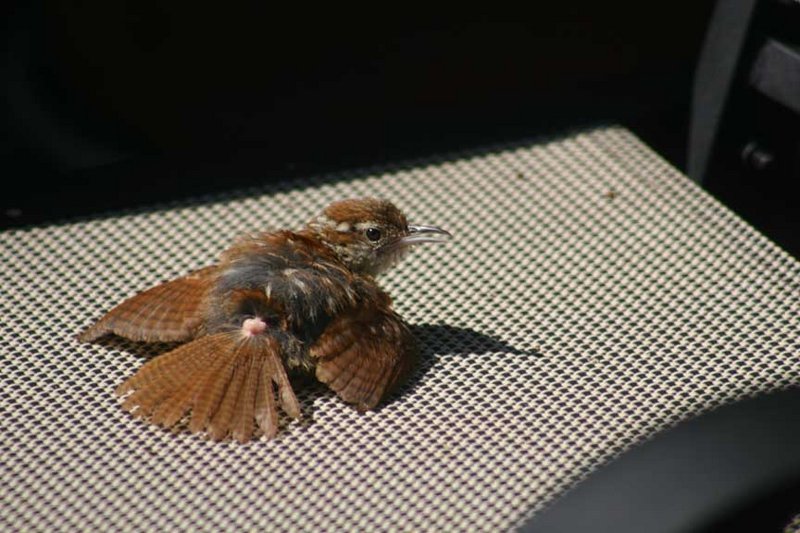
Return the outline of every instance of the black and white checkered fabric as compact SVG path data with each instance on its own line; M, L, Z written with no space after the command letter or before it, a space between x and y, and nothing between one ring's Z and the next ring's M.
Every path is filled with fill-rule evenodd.
M657 431L714 406L760 392L792 386L800 381L800 265L689 181L623 128L589 130L548 143L533 143L369 173L288 182L262 190L163 209L0 234L0 452L2 460L0 527L5 530L125 530L194 529L474 531L515 528L595 468ZM401 207L412 222L441 225L455 234L452 244L419 249L382 280L422 344L422 364L411 383L379 410L361 415L318 384L296 385L305 415L301 422L284 421L278 439L247 444L212 442L186 432L171 432L136 421L121 410L112 390L148 357L166 349L119 341L103 345L79 344L73 336L112 305L148 286L207 264L242 231L299 226L332 200L365 195L385 197Z

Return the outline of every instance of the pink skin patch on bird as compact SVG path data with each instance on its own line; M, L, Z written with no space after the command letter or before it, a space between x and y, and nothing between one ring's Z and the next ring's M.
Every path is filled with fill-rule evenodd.
M257 335L262 333L266 330L267 324L264 320L257 318L249 318L243 321L241 332L246 336L252 336Z

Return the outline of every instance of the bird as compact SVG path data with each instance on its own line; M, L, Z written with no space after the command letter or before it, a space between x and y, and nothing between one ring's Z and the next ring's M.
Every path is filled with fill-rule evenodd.
M408 324L393 310L391 297L379 285L375 278L395 265L417 244L448 242L453 236L447 231L435 226L409 224L403 212L388 200L367 197L341 200L331 203L299 229L245 233L218 256L217 262L140 292L110 310L76 337L80 342L94 342L111 334L139 342L172 342L181 344L147 362L115 389L124 409L135 417L166 428L177 427L183 420L191 433L203 434L214 440L232 439L244 443L261 436L272 440L279 432L278 406L291 419L301 418L301 408L289 379L296 374L309 374L329 387L343 401L362 412L374 409L386 396L406 380L418 359L418 348Z

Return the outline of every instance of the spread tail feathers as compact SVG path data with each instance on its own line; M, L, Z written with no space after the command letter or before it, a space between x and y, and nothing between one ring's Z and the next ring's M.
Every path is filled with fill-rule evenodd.
M256 425L268 438L274 437L279 429L274 387L277 386L279 401L284 411L293 419L301 415L299 404L293 391L280 356L280 346L278 341L266 334L249 335L238 330L205 336L177 348L148 362L135 374L118 387L117 394L122 395L133 391L124 401L123 407L135 416L165 427L175 426L190 411L188 428L193 432L206 431L211 438L218 440L231 436L242 443L252 439Z

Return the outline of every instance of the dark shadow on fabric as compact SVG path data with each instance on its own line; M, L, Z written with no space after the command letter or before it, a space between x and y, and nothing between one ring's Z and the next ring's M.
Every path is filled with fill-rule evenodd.
M409 377L407 382L396 391L388 396L378 409L391 403L395 398L408 394L412 394L426 374L433 369L442 358L460 357L470 355L482 355L494 353L540 357L540 353L533 349L516 347L487 333L483 333L467 327L462 327L445 324L417 324L410 327L418 343L419 349L419 361L417 366Z
M419 344L424 359L426 355L432 357L439 355L457 355L469 353L477 354L492 353L504 353L516 355L525 355L538 356L537 351L519 348L486 333L482 333L466 327L461 327L444 324L417 324L410 327Z

